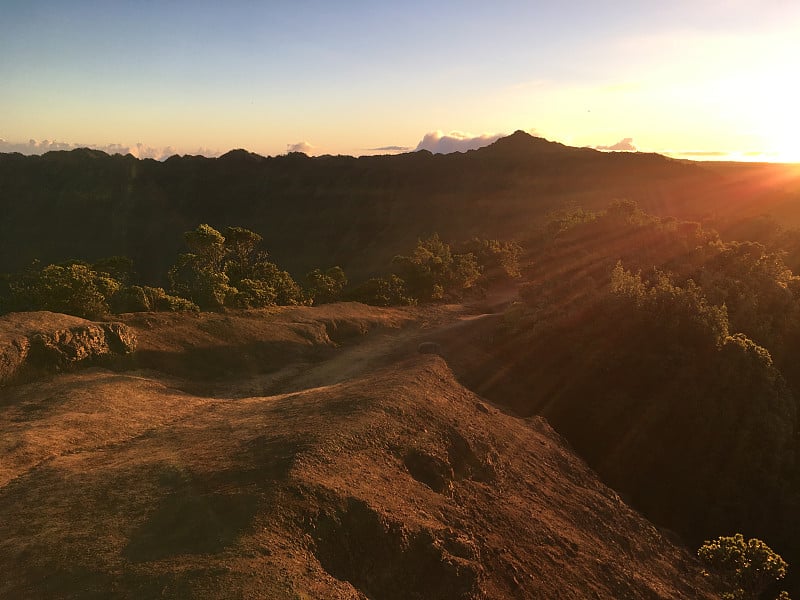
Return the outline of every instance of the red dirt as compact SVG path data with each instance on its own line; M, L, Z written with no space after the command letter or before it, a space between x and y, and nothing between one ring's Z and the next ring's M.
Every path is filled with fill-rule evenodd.
M136 331L140 348L124 372L92 368L0 390L0 571L0 598L368 598L372 600L484 598L713 598L712 589L691 554L671 542L605 486L542 419L523 420L503 413L460 385L442 357L416 354L417 343L431 339L454 345L468 313L461 307L399 310L350 305L195 315L136 314L122 320Z

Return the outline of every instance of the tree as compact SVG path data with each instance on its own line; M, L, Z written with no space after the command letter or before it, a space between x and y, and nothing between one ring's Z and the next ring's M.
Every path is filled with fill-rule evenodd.
M224 231L225 271L230 279L232 285L236 286L241 280L251 278L254 263L268 260L266 252L259 252L258 248L263 240L262 236L254 232L241 227L227 227Z
M481 281L491 281L516 278L520 277L519 261L522 254L522 248L517 242L512 242L478 238L476 237L459 247L459 254L472 254L475 258L481 274Z
M306 275L309 294L315 305L335 302L340 299L342 292L348 281L344 272L339 266L335 266L323 271L317 267Z
M170 270L168 275L173 293L179 296L190 300L205 310L219 310L224 306L228 297L236 293L235 289L228 285L229 279L225 273L212 267L203 256L192 253L180 254L177 262Z
M396 275L404 281L411 296L422 301L433 301L445 299L446 294L458 295L464 290L473 286L481 275L475 256L470 253L453 255L449 245L441 240L437 234L433 234L430 238L418 241L417 245L410 256L397 256L393 259Z
M288 272L282 270L268 259L268 254L258 249L263 239L259 234L240 227L227 227L224 235L206 223L183 235L191 252L179 255L177 263L168 271L173 293L194 302L202 309L219 310L226 306L240 308L257 308L276 304L283 305L305 304L306 300L302 290Z
M222 266L222 261L226 254L225 239L221 233L207 224L201 224L193 231L185 232L184 239L193 256L198 265L202 268L216 271L220 271Z
M73 263L62 265L48 265L40 270L32 269L27 271L10 284L12 299L11 303L17 310L45 310L73 315L85 318L99 318L110 311L108 300L121 289L120 283L104 273L97 273L85 264Z
M745 541L742 534L737 533L733 536L723 536L711 541L707 541L698 549L698 555L705 564L722 578L728 588L723 598L734 600L759 600L769 587L785 577L788 564L764 542L755 538ZM787 592L781 592L778 598L788 600Z
M411 305L416 304L416 299L410 296L405 283L401 278L395 275L391 275L386 278L372 278L358 286L347 294L349 299L371 305L378 306Z
M189 300L176 296L167 294L163 288L133 285L121 289L112 299L111 305L112 311L116 313L129 312L146 312L155 311L178 312L197 312L200 308Z

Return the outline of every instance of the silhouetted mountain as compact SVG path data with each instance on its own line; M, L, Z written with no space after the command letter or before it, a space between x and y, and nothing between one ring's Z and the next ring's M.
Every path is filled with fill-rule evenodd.
M299 275L316 265L341 264L356 280L383 267L391 257L434 231L451 240L474 236L527 240L552 212L565 209L603 207L616 197L632 198L651 213L696 219L741 205L748 195L741 187L727 183L731 176L657 155L636 153L605 153L585 148L574 148L518 132L479 150L438 156L425 151L389 156L364 157L326 156L311 158L301 153L266 158L243 150L234 150L217 159L194 156L174 156L163 162L84 149L33 156L0 153L0 272L19 269L36 258L48 263L73 258L92 259L112 255L130 255L145 282L160 282L182 245L182 233L205 221L215 226L240 225L259 232L276 261Z

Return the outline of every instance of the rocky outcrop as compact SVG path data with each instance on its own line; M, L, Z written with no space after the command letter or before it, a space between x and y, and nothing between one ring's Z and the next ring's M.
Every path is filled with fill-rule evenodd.
M136 349L136 335L132 329L122 323L96 323L72 316L48 312L14 313L0 317L0 387L37 373L69 370L77 366L94 362L98 359L130 354Z

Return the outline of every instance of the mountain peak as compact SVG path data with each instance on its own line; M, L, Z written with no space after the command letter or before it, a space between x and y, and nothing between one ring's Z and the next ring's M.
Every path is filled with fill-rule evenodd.
M544 138L534 136L522 130L517 130L513 134L499 139L490 145L486 147L486 150L503 155L527 156L545 154L561 154L573 152L577 152L585 150L550 141Z

